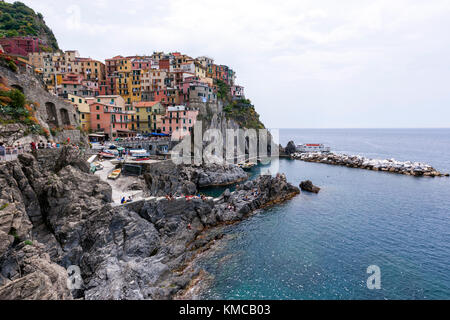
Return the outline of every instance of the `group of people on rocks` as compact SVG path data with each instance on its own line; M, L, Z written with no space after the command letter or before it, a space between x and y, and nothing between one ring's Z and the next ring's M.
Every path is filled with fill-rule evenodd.
M123 198L122 196L121 203L122 204L124 204L133 202L133 198L134 197L130 196L126 199L125 195Z
M60 143L56 143L55 141L49 141L45 142L42 140L38 141L40 142L31 141L30 146L32 150L43 149L56 148L60 148ZM67 144L70 144L70 138L67 138ZM75 146L76 148L76 145Z
M13 157L10 160L14 159L18 154L22 154L29 151L30 150L27 150L25 145L19 143L12 145L6 145L4 142L0 142L0 160L7 160L7 156Z
M199 195L182 195L180 196L185 198L187 202L191 201L193 199L200 199L204 201L208 200L206 196L202 194L197 194ZM169 201L173 201L175 199L176 195L177 194L173 195L174 194L170 193L164 197Z
M30 144L31 149L33 150L42 149L55 148L59 148L60 146L60 144L52 141L48 141L45 143L41 140L37 143L33 141Z
M0 142L0 160L12 160L16 159L19 154L30 152L40 149L60 148L61 144L54 141L49 140L45 142L43 140L39 140L39 142L33 141L28 144L18 142L12 145L7 145L3 142ZM67 144L72 145L74 148L79 149L79 146L76 144L71 144L70 142L70 138L67 138Z

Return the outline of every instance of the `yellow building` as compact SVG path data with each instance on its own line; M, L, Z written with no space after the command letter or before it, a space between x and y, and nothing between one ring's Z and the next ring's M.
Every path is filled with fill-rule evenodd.
M205 78L207 77L207 73L206 69L201 63L197 62L195 62L195 75L200 78Z
M132 103L141 101L141 70L133 70L131 73L131 87L130 104Z
M77 58L76 61L81 69L80 71L86 80L95 80L100 81L105 79L106 75L105 64L99 61L91 59L92 58Z
M121 58L117 62L117 70L115 75L116 77L115 81L116 81L117 94L121 95L124 99L126 104L131 104L135 101L139 101L133 94L133 73L132 69L131 58ZM140 89L140 79L139 81L139 91Z
M72 94L68 94L68 100L72 103L79 114L80 128L84 131L88 131L91 129L90 126L90 108L88 103L86 99L82 97L73 95Z
M157 131L157 125L159 118L165 114L165 107L159 102L137 102L133 104L136 111L136 128L139 133L149 133Z

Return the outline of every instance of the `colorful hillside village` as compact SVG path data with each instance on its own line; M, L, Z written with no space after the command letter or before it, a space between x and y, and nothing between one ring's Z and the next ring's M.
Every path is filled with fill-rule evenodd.
M39 43L40 39L33 37L0 38L0 49L2 54L7 54L15 58L17 63L25 64L41 77L49 92L70 101L79 113L80 129L97 136L104 136L106 140L152 134L175 135L180 138L189 134L197 119L199 103L216 103L218 98L218 84L226 84L232 99L244 99L244 88L235 83L236 73L228 66L215 64L213 59L205 56L194 58L179 52L166 53L156 52L147 56L116 56L102 61L81 57L77 51L43 52Z

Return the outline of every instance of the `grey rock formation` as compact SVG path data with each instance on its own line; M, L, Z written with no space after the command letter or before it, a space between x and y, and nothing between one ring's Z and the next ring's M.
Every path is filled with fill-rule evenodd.
M0 236L2 243L0 247L0 285L9 285L1 291L5 298L28 298L45 299L49 298L64 299L72 296L61 288L67 289L65 282L68 278L64 268L74 264L79 260L83 250L79 242L81 230L87 217L90 213L108 205L111 200L111 189L108 184L102 182L95 176L87 173L78 150L66 146L61 150L42 150L37 153L38 160L30 154L19 155L19 160L0 164ZM40 273L23 271L26 265L37 265L41 262L48 272ZM25 293L37 285L44 291L36 295ZM30 248L39 249L39 256L30 260L29 254ZM29 257L22 261L16 257ZM53 277L59 273L58 281ZM30 280L35 284L27 284Z
M239 186L235 192L226 192L220 199L178 198L171 200L156 198L137 201L122 206L111 207L111 187L86 171L78 161L80 151L66 146L58 156L42 153L21 156L18 160L0 166L0 204L9 203L0 212L0 236L2 240L0 250L0 299L69 299L73 297L89 299L170 299L188 288L201 271L193 262L198 253L208 249L210 244L223 236L221 225L242 220L256 209L286 200L298 194L299 190L288 183L283 174L276 177L264 176ZM67 277L65 269L73 265L80 267L83 284L79 290L69 292L66 285ZM189 175L195 176L195 167L175 172L182 172L184 180ZM172 176L166 182L183 187L190 187L179 183L182 179L171 182Z
M296 147L294 142L293 141L289 141L287 145L284 149L285 153L289 155L295 153L296 151Z
M184 165L177 166L171 162L163 162L149 167L145 172L144 176L150 194L160 196L164 196L170 193L181 195L193 195L197 193L199 188L214 186L225 186L244 181L248 178L247 172L236 166L222 165L215 164L198 166Z
M0 279L3 278L0 282L0 300L62 300L73 299L67 285L67 274L64 268L52 262L49 255L45 251L45 247L37 241L29 244L22 243L1 257L2 261Z
M300 188L301 190L313 193L319 193L320 189L319 187L313 185L313 183L309 180L308 180L300 183Z

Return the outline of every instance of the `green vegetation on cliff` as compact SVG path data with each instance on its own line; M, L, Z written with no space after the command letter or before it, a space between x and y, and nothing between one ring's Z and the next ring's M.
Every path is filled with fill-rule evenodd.
M42 14L33 12L35 11L22 3L17 1L11 4L6 2L0 1L0 37L29 36L37 36L45 43L47 43L47 47L41 48L44 50L58 50L58 43L52 31L45 23Z
M19 90L8 86L5 80L0 78L0 124L21 123L28 127L27 130L27 134L32 133L48 135L40 125L35 115L35 111L27 101L25 95Z
M223 111L227 119L231 119L235 121L239 126L243 128L254 129L261 129L265 128L264 124L260 121L259 116L254 107L249 99L233 99L231 95L230 86L223 81L219 80L215 80L215 84L217 87L217 96L219 100L222 100L225 106Z
M261 129L265 128L264 124L260 121L259 116L254 107L248 99L242 99L240 100L235 100L231 102L231 103L224 107L224 112L227 119L232 119L239 124L240 127L244 127L250 129Z

